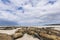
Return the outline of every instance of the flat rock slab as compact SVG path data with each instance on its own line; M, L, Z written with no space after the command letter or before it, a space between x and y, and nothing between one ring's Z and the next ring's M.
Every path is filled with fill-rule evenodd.
M27 34L24 34L24 36L20 38L16 39L17 40L39 40L39 39Z
M10 35L2 33L0 33L0 40L13 40L13 39Z

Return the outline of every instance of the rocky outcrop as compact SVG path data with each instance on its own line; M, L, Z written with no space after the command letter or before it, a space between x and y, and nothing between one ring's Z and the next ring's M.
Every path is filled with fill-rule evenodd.
M50 28L52 27L49 27L45 28L47 27L43 28L31 27L21 27L19 28L13 28L15 30L16 29L18 29L13 33L15 34L9 35L4 33L0 33L0 40L15 40L23 37L25 33L34 37L38 38L40 40L60 40L60 30L57 30L53 28L55 27ZM11 29L9 30L13 29L12 28L8 28L7 30ZM5 30L5 29L4 28L4 30Z

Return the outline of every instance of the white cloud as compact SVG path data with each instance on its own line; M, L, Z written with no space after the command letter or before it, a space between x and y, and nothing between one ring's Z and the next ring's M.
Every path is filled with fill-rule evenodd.
M36 2L32 1L34 6L32 8L32 5L30 1L28 0L9 0L13 3L9 5L7 5L3 4L1 1L1 0L0 1L0 18L8 20L15 21L19 24L22 23L22 24L25 23L32 23L32 26L34 22L35 23L41 22L41 23L45 21L40 19L41 18L43 17L41 16L52 13L53 14L59 12L60 12L60 0L58 0L53 4L48 4L46 3L50 0L38 0L40 1L35 0L35 1ZM24 9L22 10L17 10L18 6L19 8L20 6ZM13 12L4 11L6 10L11 10ZM39 18L39 19L34 18L36 17ZM24 12L25 13L22 12L23 10ZM35 6L35 4L36 4L36 5Z

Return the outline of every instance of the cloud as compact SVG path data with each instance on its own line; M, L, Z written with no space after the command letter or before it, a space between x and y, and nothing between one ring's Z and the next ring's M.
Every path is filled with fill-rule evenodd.
M56 13L52 14L53 13L45 15L43 15L40 19L45 21L41 23L48 25L49 24L60 24L60 20L59 22L60 18L60 13Z
M55 15L58 15L57 13L60 13L60 0L38 0L38 1L37 0L32 0L32 1L31 0L8 0L8 1L6 0L6 1L3 0L3 1L0 0L0 19L5 19L5 20L12 21L12 22L15 22L18 23L19 25L44 25L44 24L48 24L51 23L52 20L52 23L60 23L60 22L58 22L60 19L55 18ZM7 3L7 4L4 4L4 3ZM54 15L54 16L51 16L51 15ZM56 16L57 17L59 18L58 16ZM2 23L2 22L4 23L3 21L1 22ZM10 3L8 3L9 1ZM6 25L8 25L7 23ZM9 4L9 5L6 5ZM54 18L55 18L55 19ZM55 21L54 21L55 20ZM58 21L57 20L58 20Z
M0 25L3 26L11 26L18 25L18 23L16 23L16 22L3 19L0 19Z
M10 0L1 0L2 3L5 4L9 5L11 3Z

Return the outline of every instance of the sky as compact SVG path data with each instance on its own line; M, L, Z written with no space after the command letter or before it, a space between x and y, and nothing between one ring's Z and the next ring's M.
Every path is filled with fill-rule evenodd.
M16 25L23 26L41 26L49 24L60 24L60 0L0 0L0 25L1 25L5 26L3 25L8 26L12 26Z

